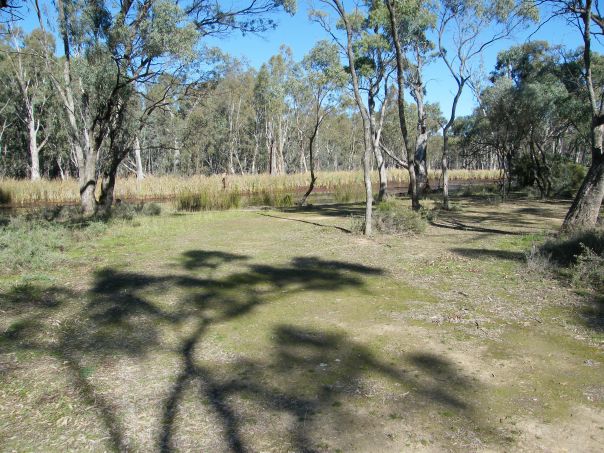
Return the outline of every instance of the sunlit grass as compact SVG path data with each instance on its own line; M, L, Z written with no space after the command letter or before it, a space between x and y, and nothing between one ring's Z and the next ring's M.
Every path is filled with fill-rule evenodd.
M185 177L181 176L149 176L140 182L132 177L118 178L115 191L116 198L127 200L163 200L174 199L186 193L214 193L225 190L243 195L253 195L262 193L281 194L303 191L311 181L309 172L276 176L266 174L254 175L239 175L227 176L224 182L221 175L206 176L198 175ZM24 206L43 203L77 203L79 199L78 180L42 180L34 182L28 180L0 179L1 203L11 204L15 206ZM361 186L363 181L362 171L339 171L337 172L317 172L316 190L334 192L340 188ZM450 180L491 180L498 177L498 170L451 170ZM404 184L408 183L408 171L400 169L390 169L389 174L389 182ZM440 171L431 171L429 176L430 182L440 179ZM373 173L372 180L377 183L377 173Z

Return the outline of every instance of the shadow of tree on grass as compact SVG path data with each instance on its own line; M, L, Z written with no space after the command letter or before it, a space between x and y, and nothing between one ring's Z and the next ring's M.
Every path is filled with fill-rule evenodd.
M426 407L448 408L473 425L482 425L473 408L464 398L465 393L476 390L474 384L460 373L444 358L426 353L406 354L403 361L413 370L382 362L368 347L349 338L348 332L335 332L295 325L285 320L273 325L271 350L260 360L241 356L228 363L200 360L197 353L204 348L210 327L250 315L257 307L280 302L283 296L312 290L330 292L344 289L366 292L364 276L384 274L380 269L339 261L329 261L314 257L296 257L283 266L254 264L248 256L215 251L189 250L181 256L181 266L170 274L157 276L106 268L97 271L91 290L84 295L58 287L20 289L4 295L3 309L16 320L0 337L1 352L35 351L58 358L67 365L72 383L84 404L94 408L108 436L108 447L116 451L134 450L118 408L96 388L87 375L85 364L91 361L153 356L169 348L161 339L166 330L178 333L180 340L176 351L180 364L156 420L156 450L164 452L176 451L177 420L189 417L182 409L185 392L194 388L200 402L219 422L225 448L234 452L254 450L253 439L241 414L244 409L269 414L288 414L290 422L282 442L294 451L317 451L317 432L322 431L363 430L372 420L340 400L356 398L372 391L371 380L380 378L394 383L412 394L405 398L396 392L389 396L399 412L411 414ZM71 315L49 336L55 314L67 306ZM162 303L169 295L175 302ZM218 269L225 271L219 276L214 275ZM201 432L200 439L211 434Z

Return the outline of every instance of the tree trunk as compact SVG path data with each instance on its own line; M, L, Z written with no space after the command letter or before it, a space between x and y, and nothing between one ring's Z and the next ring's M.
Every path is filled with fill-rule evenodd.
M592 162L587 174L565 218L562 229L567 230L578 229L596 225L604 196L604 151L603 147L604 133L604 125L600 125L592 128Z
M33 112L29 112L27 121L28 123L28 130L29 150L31 162L31 181L40 180L39 148L37 141L37 129L35 125L35 121L33 116Z
M308 198L312 192L314 188L316 182L316 178L314 170L314 143L317 136L321 120L319 119L315 124L314 131L310 138L309 143L309 161L310 167L311 181L309 187L300 202L300 206L304 206Z
M397 101L399 116L399 124L407 158L409 178L409 185L411 193L412 203L413 210L419 210L421 206L419 199L419 195L415 171L414 157L414 151L411 149L408 137L408 132L405 115L405 102L404 98L405 84L405 75L404 71L405 59L402 49L398 33L398 23L395 8L392 0L386 0L386 4L389 14L390 30L392 34L395 49L397 72Z
M442 155L441 166L443 187L443 207L446 211L450 209L449 197L448 184L448 140L447 127L443 132L443 151Z
M374 155L375 156L378 170L379 180L379 190L376 202L381 202L387 195L387 171L385 165L385 160L381 150L378 143L374 143L373 147Z
M136 136L134 142L134 153L136 169L136 177L138 181L144 180L144 175L141 157L141 149L140 142L138 136Z
M101 211L107 214L110 212L114 199L114 191L116 179L116 172L109 170L103 174L101 181L101 194L99 198L99 204Z
M365 220L364 235L371 235L372 231L372 213L373 197L371 179L371 165L372 143L369 114L364 105L363 98L360 93L358 77L355 67L355 59L353 47L353 35L346 11L341 0L332 0L345 27L347 38L346 49L349 65L355 100L362 118L363 127L364 149L363 160L364 182L366 195L365 212Z

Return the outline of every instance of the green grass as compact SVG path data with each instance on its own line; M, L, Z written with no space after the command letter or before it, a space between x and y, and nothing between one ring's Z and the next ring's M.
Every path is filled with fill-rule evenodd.
M10 223L11 234L32 235L49 256L31 268L16 268L0 279L0 395L0 443L7 451L105 451L109 450L254 451L406 451L428 447L438 450L513 450L598 449L603 439L602 336L583 314L583 301L558 282L527 273L525 260L519 258L532 238L554 228L537 208L563 212L564 207L518 202L498 206L496 219L489 205L464 201L462 211L442 214L421 234L409 236L379 234L370 239L345 232L351 215L363 210L361 205L330 205L269 211L176 212L166 209L156 216L124 216L90 232L54 222ZM64 246L56 261L50 258L58 242ZM26 277L32 273L48 275L46 280ZM467 229L449 228L462 223Z

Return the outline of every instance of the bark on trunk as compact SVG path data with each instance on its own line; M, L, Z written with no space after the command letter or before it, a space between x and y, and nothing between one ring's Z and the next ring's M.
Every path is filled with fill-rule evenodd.
M320 119L315 125L314 131L310 138L309 143L309 161L310 167L311 181L309 187L300 202L300 206L304 206L306 203L308 197L309 197L313 190L316 182L316 178L314 170L314 143L316 138L318 134L318 130L320 125Z
M27 115L29 116L28 121L29 148L30 157L31 161L31 180L33 181L41 179L40 178L39 147L37 141L37 130L33 116Z
M405 115L405 102L404 98L405 84L405 76L404 71L405 57L403 53L398 33L398 23L394 6L392 0L386 0L386 4L389 14L390 29L392 34L395 49L397 72L397 101L399 116L399 124L407 158L409 178L409 185L411 193L412 203L413 210L419 210L421 206L419 199L419 195L415 171L415 165L414 161L415 157L414 152L411 148L408 137L408 132Z
M592 0L586 0L583 13L579 15L583 24L582 31L584 44L583 55L586 83L592 112L591 139L592 162L587 174L567 214L562 227L563 231L594 226L597 222L604 195L604 150L603 146L604 134L604 105L599 94L595 93L591 62L592 55L591 51ZM595 23L599 26L600 31L604 30L599 15ZM596 11L598 11L598 6L596 2Z
M373 200L371 178L371 165L372 141L369 115L364 105L363 98L360 93L358 79L355 67L355 59L353 47L353 36L352 31L345 8L340 0L332 0L335 6L341 19L345 26L347 38L347 42L346 49L355 99L361 115L363 126L364 149L363 160L364 181L366 194L365 213L365 224L364 231L365 235L371 235L372 231L372 208Z
M134 153L136 169L136 174L137 180L139 180L140 181L144 179L144 175L141 157L141 149L140 142L138 136L136 136L134 142Z
M587 174L565 218L563 226L563 230L567 230L579 229L594 226L597 222L604 195L604 155L603 150L604 130L604 126L595 126L592 131L592 141L593 145L592 154L592 162Z

